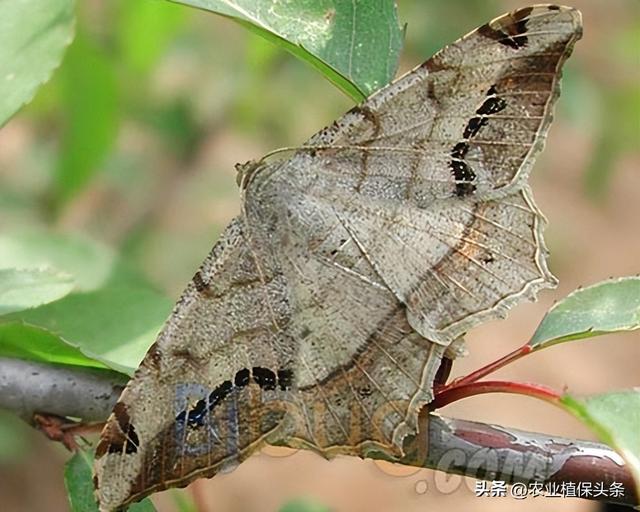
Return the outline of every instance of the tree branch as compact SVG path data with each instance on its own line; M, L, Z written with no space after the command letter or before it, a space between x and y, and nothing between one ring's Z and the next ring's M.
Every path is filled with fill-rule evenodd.
M567 497L572 487L576 492L575 497L587 497L576 491L588 484L593 490L599 485L608 490L613 483L623 484L624 496L595 496L596 492L589 499L632 506L638 506L638 497L632 476L620 455L605 444L522 431L517 429L458 419L448 418L431 413L428 420L426 442L421 436L417 436L404 445L408 455L400 463L472 477L481 480L497 480L512 484L517 482L527 485L530 492L535 486L534 482L538 482L538 489L553 490Z
M397 462L485 480L497 480L531 486L533 482L550 486L556 485L559 492L564 484L564 494L574 485L590 483L595 490L599 484L607 490L613 482L622 484L625 493L621 497L594 493L590 496L578 495L580 497L632 506L638 506L638 499L631 474L618 454L604 444L564 438L464 420L442 417L433 413L427 414L426 408L421 415L421 433L409 439L405 445L407 455ZM92 370L78 367L58 366L4 358L0 358L0 407L13 411L33 425L34 414L41 413L80 418L85 422L105 421L126 382L126 376L112 371ZM389 459L380 453L379 458Z
M85 368L74 366L61 366L7 358L0 358L0 407L13 412L32 425L34 414L44 413L67 417L79 418L86 422L103 421L107 418L127 381L127 377L117 372Z

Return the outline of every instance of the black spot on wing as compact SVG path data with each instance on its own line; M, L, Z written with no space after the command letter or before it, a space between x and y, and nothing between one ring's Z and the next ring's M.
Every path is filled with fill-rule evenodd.
M288 369L281 369L283 370L278 370L277 374L278 384L279 388L284 391L291 389L293 381L293 374L292 370Z
M125 437L119 441L109 443L107 451L109 453L116 453L121 454L124 447L124 453L129 454L135 453L138 451L139 443L139 439L135 430L135 428L130 424L125 433Z
M233 381L227 380L218 386L209 394L208 399L199 399L191 409L182 411L177 414L175 419L176 423L195 428L203 426L206 423L207 413L213 411L217 405L221 403L235 388L238 389L245 387L249 384L252 376L256 384L263 390L273 390L277 387L284 391L291 389L293 382L293 372L289 369L283 369L279 370L275 373L267 368L259 367L255 367L251 370L244 368L236 372ZM138 446L138 439L134 431L132 438Z
M475 182L477 177L475 173L465 158L470 148L469 143L489 121L491 116L505 109L508 103L499 96L495 85L492 85L487 92L486 97L482 104L476 111L476 115L469 120L463 132L462 136L463 140L459 141L452 149L450 154L452 159L450 162L450 166L455 182L455 192L458 197L465 197L475 192L476 188Z
M463 138L468 139L476 135L482 127L486 125L488 121L487 117L483 116L479 116L477 117L473 117L468 123L463 133Z
M114 407L113 412L121 432L124 436L113 442L109 445L108 452L111 453L122 453L122 448L127 454L136 453L139 445L139 439L135 429L130 420L126 405L122 402L118 402Z
M469 149L469 146L467 142L463 141L462 142L458 142L454 147L451 153L452 158L459 159L463 159L466 155Z
M234 383L236 387L243 387L249 384L250 378L250 371L245 368L240 370L236 374L234 379Z
M505 109L508 103L502 98L497 95L497 90L493 84L489 89L487 93L487 97L481 106L477 109L476 114L483 116L484 115L491 115L499 112Z
M206 414L208 410L207 403L203 400L199 400L193 408L188 413L186 418L188 426L202 426L204 423Z
M464 159L469 149L469 144L465 141L461 141L456 144L451 151L451 156L450 167L455 183L455 190L456 196L461 197L469 195L475 191L476 187L474 183L476 175L468 164Z
M253 379L260 388L264 390L272 390L276 388L276 374L272 371L266 368L260 367L254 367L252 370Z
M233 384L228 380L226 380L211 392L209 396L209 405L211 410L219 403L227 397L231 392L233 388Z
M505 109L508 103L502 98L497 95L497 91L494 84L492 85L487 92L487 96L483 103L476 111L477 116L470 119L463 133L463 138L467 140L475 136L480 130L484 126L488 123L489 119L488 117Z
M478 28L478 33L482 35L487 38L491 39L495 41L502 42L503 38L506 36L503 32L492 27L488 23Z
M208 285L204 280L201 273L199 271L194 274L193 280L195 287L198 292L203 292L208 289Z
M467 163L462 160L452 160L450 165L455 181L456 195L459 197L463 197L469 195L475 191L476 187L474 183L476 175Z
M226 398L233 389L233 384L228 379L214 389L209 395L207 400L201 399L189 410L184 410L177 414L176 419L176 423L186 424L190 427L198 427L204 425L206 419L207 413L211 411L221 402Z

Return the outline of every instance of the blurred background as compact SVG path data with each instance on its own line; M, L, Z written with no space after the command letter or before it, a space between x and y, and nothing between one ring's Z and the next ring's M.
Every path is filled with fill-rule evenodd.
M353 102L305 64L226 19L170 3L151 0L85 0L78 5L77 35L54 79L41 89L34 101L0 131L0 231L35 227L87 233L115 248L175 300L228 221L240 210L233 164L258 157L276 147L298 145L351 106ZM574 0L571 4L584 12L584 36L567 64L556 119L532 177L533 192L550 222L545 236L551 252L551 268L561 282L557 290L543 292L538 303L518 306L507 320L484 325L468 334L469 356L455 363L453 375L462 375L526 342L550 305L577 287L613 276L636 274L640 271L640 3L636 0ZM594 504L579 500L529 499L515 503L510 498L475 498L472 481L435 472L343 457L328 462L314 454L269 448L230 473L197 483L188 490L163 492L152 499L160 511L193 510L193 498L208 503L208 511L272 511L298 500L309 500L325 511L421 511L444 507L449 510L595 510ZM620 335L549 348L500 372L499 378L538 382L577 393L591 393L640 385L638 334ZM0 499L6 511L67 510L62 471L68 453L7 414L0 415ZM408 71L446 44L497 15L528 2L488 0L400 0L400 21L408 24L399 72ZM593 439L593 435L566 413L521 396L484 395L449 406L443 414L564 436Z

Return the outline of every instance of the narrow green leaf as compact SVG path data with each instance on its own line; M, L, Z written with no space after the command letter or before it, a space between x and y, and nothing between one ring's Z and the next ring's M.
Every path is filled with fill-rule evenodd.
M396 72L399 54L402 44L402 35L398 22L395 2L391 0L380 0L376 2L354 2L350 0L302 0L298 2L282 2L275 0L171 0L177 3L189 5L210 11L232 19L287 50L319 70L331 81L356 101L360 101L392 80Z
M97 172L115 140L119 121L118 94L118 84L113 60L106 55L103 49L86 34L79 32L66 57L60 72L66 127L55 175L55 205L60 206L69 200L83 188Z
M73 0L29 0L13 1L5 0L0 2L0 128L24 104L31 100L39 86L50 78L53 71L59 64L65 49L72 40L74 23Z
M98 507L94 497L94 489L92 479L93 454L89 452L77 452L66 462L64 476L71 512L98 512ZM146 498L140 502L133 504L128 507L128 512L153 512L156 510L149 498Z
M12 322L0 323L0 357L7 357L56 364L72 365L93 368L107 368L104 364L83 354L80 349L69 344L58 336L51 333L44 329L24 324L18 320Z
M74 288L74 281L70 275L46 268L40 269L0 269L0 315L15 312L34 307L54 301L68 294Z
M576 290L551 308L542 321L528 344L537 350L557 343L621 331L628 331L640 328L640 276L610 279L585 288Z
M70 505L71 512L98 512L98 507L93 494L92 471L91 454L84 452L77 452L65 463L64 479Z
M618 451L626 461L633 476L637 488L640 489L640 388L578 398L567 394L562 397L561 403L568 410L596 432L602 440Z

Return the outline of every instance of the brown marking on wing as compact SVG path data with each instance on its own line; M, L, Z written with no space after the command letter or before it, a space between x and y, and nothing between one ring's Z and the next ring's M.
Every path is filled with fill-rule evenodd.
M286 411L287 402L279 399L265 400L261 388L252 380L248 385L234 391L236 395L235 399L229 399L211 412L211 418L205 425L194 427L180 426L179 422L172 422L153 439L146 443L143 455L142 472L138 474L123 507L153 493L169 488L186 486L197 478L209 478L230 465L235 466L249 457L257 448L265 443L265 438L276 431ZM212 436L208 428L215 428L218 439Z
M361 143L366 146L370 144L379 136L381 129L381 124L378 115L367 106L357 105L350 110L349 113L362 116L373 128L373 135ZM364 183L368 174L368 164L369 152L363 149L360 153L360 157L361 173L356 187L356 191L360 191L361 187Z
M515 11L504 17L484 25L478 29L478 33L503 45L516 50L517 50L528 44L527 31L527 26L528 16L532 13L533 7L527 7ZM492 25L494 22L498 28L496 28Z
M102 433L100 442L96 448L96 459L102 456L106 453L136 453L140 444L135 427L131 424L125 403L117 402L114 407L113 414Z

